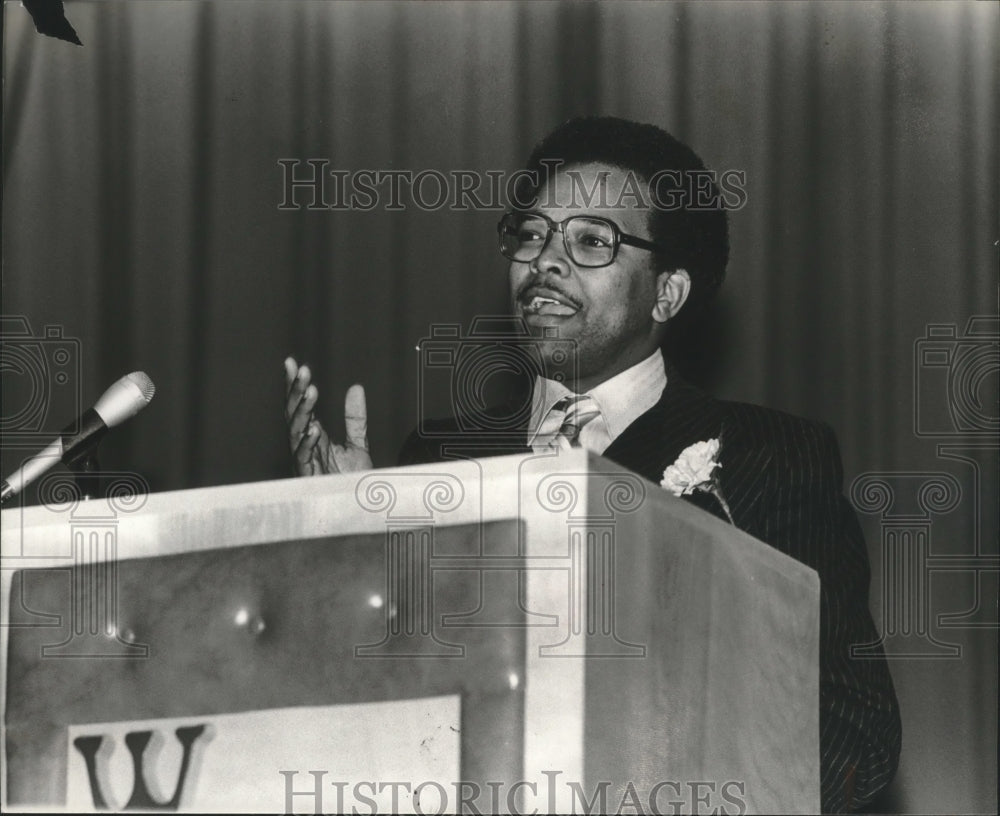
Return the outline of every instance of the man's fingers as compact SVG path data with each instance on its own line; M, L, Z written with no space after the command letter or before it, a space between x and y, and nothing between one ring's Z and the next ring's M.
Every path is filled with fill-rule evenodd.
M356 447L368 451L367 428L367 416L365 392L363 386L355 384L348 389L345 398L345 420L347 445Z
M320 436L321 430L318 423L313 423L307 428L294 450L298 475L311 475L316 471L317 457L316 447Z
M343 470L342 459L350 470L371 466L368 454L366 397L363 387L356 384L350 387L345 396L345 417L346 441L344 446L333 444L322 426L315 418L314 409L318 400L318 389L311 382L311 372L307 365L299 366L293 357L284 359L285 378L287 388L285 412L289 435L289 443L299 475L311 475L321 472L338 472Z
M284 360L284 365L286 385L286 406L291 406L291 408L286 407L286 414L290 413L294 408L293 399L297 402L308 383L308 367L298 365L294 358L289 357ZM304 375L306 381L303 383L299 378Z
M298 371L298 365L296 361L293 357L289 356L284 361L284 366L286 381L286 394L290 390Z
M293 358L287 358L285 367L287 391L285 411L286 419L290 419L308 389L311 382L311 371L307 365L298 366L293 373L289 362L294 363Z
M313 412L318 399L318 391L314 385L310 385L306 390L304 395L288 419L289 440L293 445L297 444L301 435L305 433L310 422L314 421Z

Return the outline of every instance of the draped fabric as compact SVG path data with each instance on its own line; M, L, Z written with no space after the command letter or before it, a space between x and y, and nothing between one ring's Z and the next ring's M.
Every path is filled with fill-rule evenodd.
M951 659L900 658L890 663L902 707L904 749L898 778L880 806L898 811L993 811L996 806L996 452L981 428L995 428L997 371L989 333L962 340L970 318L997 314L997 116L1000 7L994 3L534 3L174 2L74 2L65 5L83 48L37 35L19 3L4 10L3 315L25 318L40 350L63 338L76 350L67 385L46 390L44 422L56 428L128 370L146 370L158 387L151 407L102 443L102 467L139 471L156 491L275 478L291 474L282 418L282 360L289 353L312 364L327 428L342 434L342 394L352 381L366 384L373 459L388 466L419 413L446 416L462 394L450 370L415 350L420 341L456 325L465 343L474 318L506 310L505 265L494 247L498 208L391 207L385 196L371 210L331 208L335 177L326 175L325 200L311 209L309 188L293 188L295 206L285 208L289 166L300 181L314 170L511 173L544 132L571 115L598 113L657 123L694 147L712 169L745 172L746 205L731 214L731 264L721 295L682 361L686 374L721 397L759 403L831 423L839 436L847 477L952 474L960 490L956 506L933 520L935 554L983 557L966 570L941 568L927 589L933 627L948 613L962 624L934 636L962 647ZM862 514L873 567L873 611L879 624L887 608L887 513ZM924 355L931 326L939 346L983 351L985 361L966 382L947 357ZM4 418L26 399L16 371L4 379ZM19 453L3 446L5 473ZM30 341L8 332L7 350Z

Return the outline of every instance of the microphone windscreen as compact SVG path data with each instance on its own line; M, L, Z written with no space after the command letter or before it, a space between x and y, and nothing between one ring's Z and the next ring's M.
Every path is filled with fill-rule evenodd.
M94 409L109 428L119 424L136 414L150 402L155 393L155 386L150 378L143 372L132 372L116 381L95 403Z
M155 394L155 385L147 374L141 371L137 371L126 375L126 379L138 386L143 395L144 400L148 404L152 399Z

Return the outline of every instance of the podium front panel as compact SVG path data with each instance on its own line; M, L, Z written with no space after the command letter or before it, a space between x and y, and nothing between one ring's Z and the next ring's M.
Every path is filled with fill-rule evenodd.
M132 723L130 733L150 731L149 721L168 717L215 733L197 735L191 749L199 762L185 774L183 805L197 811L218 800L219 776L209 773L228 727L242 733L241 719L219 715L301 708L320 718L328 710L333 726L346 716L343 706L408 701L435 711L434 699L455 696L459 702L460 720L429 722L428 739L414 745L414 760L431 751L437 730L458 740L460 761L455 778L442 781L451 796L458 780L501 780L508 784L522 777L523 729L523 683L525 648L517 593L495 593L495 613L513 625L496 627L441 626L443 617L475 614L481 600L481 573L461 567L485 545L517 541L516 521L440 528L400 528L392 536L364 535L201 551L163 557L91 564L82 569L27 570L13 576L7 707L8 798L11 806L65 803L72 809L96 806L94 801L67 800L68 763L76 762L76 778L89 763L102 766L117 734L107 723ZM235 783L219 810L276 812L284 809L286 781L281 772L293 770L295 790L310 788L310 770L326 770L326 808L337 800L329 783L346 763L335 754L316 756L308 766L290 769L278 762L269 767L258 745L252 800L234 800ZM179 780L177 772L156 772L151 751L143 755L143 775L169 792ZM347 797L359 782L392 783L377 756L365 775L347 781ZM363 751L366 734L355 731L333 741L333 750L349 754ZM19 626L26 611L60 616L59 626ZM133 795L112 797L99 777L96 787L113 810L123 807ZM431 558L447 558L453 568L426 570ZM153 735L175 742L174 729L152 728ZM105 615L105 603L117 604L117 614ZM406 791L399 790L403 808L411 804ZM508 567L517 582L516 562L508 561ZM69 744L70 726L79 743Z

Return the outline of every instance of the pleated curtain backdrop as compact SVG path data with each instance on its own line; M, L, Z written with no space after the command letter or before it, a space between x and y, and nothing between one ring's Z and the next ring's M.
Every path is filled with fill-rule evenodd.
M964 328L970 316L996 314L998 10L996 3L537 3L171 2L78 2L65 5L84 47L38 36L20 4L4 4L3 314L27 317L36 336L48 325L78 342L80 399L87 403L128 370L147 370L159 389L149 410L104 442L102 465L139 471L156 491L290 476L282 415L284 357L290 353L314 366L325 423L338 434L344 389L355 380L366 385L375 462L389 466L420 411L445 416L452 400L447 377L423 367L415 346L436 327L506 310L505 266L495 250L496 211L375 207L371 210L279 209L285 193L282 160L296 160L299 178L310 174L309 160L327 160L326 170L514 171L537 139L567 116L597 113L655 122L691 144L712 168L746 173L747 204L731 214L732 256L727 283L687 362L693 376L720 396L757 402L831 423L841 439L847 485L860 473L947 470L931 442L914 432L915 348L933 323ZM996 807L996 632L988 624L970 632L962 660L893 663L904 716L904 755L899 777L881 806L902 811L987 811ZM995 501L950 519L955 551L975 535L996 541ZM879 608L882 576L879 518L865 517L873 563L873 608ZM968 479L969 490L995 496L995 457ZM957 581L947 597L960 608L971 587ZM52 415L71 408L74 397L55 395ZM996 372L979 399L995 400Z

